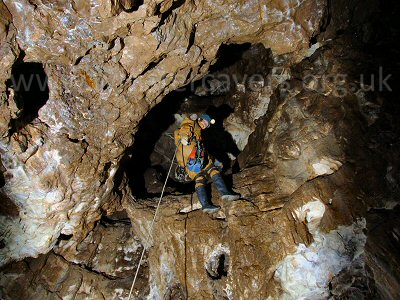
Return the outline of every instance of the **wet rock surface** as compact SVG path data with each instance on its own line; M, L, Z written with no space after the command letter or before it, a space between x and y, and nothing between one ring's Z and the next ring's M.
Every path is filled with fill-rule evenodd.
M398 31L391 21L395 3L379 4L373 0L361 14L359 1L308 1L298 2L274 1L264 5L254 2L143 1L104 1L91 6L79 2L5 1L0 4L2 17L0 31L3 73L0 82L1 102L1 244L0 297L5 298L122 299L127 297L142 249L147 248L133 295L137 299L297 299L301 297L340 299L395 299L399 298L398 215L399 131L397 91L389 91L382 81L374 82L384 90L371 90L372 83L360 80L360 74L369 75L393 74L387 83L391 87L399 74L391 60L391 41ZM160 194L165 173L154 167L160 164L165 170L173 150L167 134L174 126L160 130L161 139L153 141L135 133L139 131L146 114L169 92L209 73L213 75L205 87L195 89L195 102L206 99L219 119L219 124L231 137L233 148L223 145L228 173L225 179L243 199L233 202L222 202L213 186L210 192L214 203L223 207L217 214L209 215L202 212L195 194L187 193L173 185L167 187L149 245L145 245L158 198L148 196ZM20 71L30 75L27 62L39 62L48 79L48 99L28 112L30 98L16 91L9 79ZM135 187L129 175L127 159L147 153L151 168L141 170L148 195L146 199L135 198ZM209 68L216 60L221 43L252 43L240 47L239 58L215 70ZM219 74L238 79L228 90ZM146 145L142 152L130 149L134 141ZM372 11L378 8L386 13L373 17Z

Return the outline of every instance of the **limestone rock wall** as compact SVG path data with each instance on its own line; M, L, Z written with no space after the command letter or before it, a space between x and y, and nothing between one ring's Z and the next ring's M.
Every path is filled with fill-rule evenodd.
M126 6L128 2L98 1L88 3L80 1L6 1L1 2L1 64L3 71L0 78L1 98L1 157L5 182L2 191L7 202L18 207L18 216L2 215L0 221L5 231L1 253L1 263L46 252L54 246L60 234L73 235L74 242L82 240L100 217L100 209L106 210L119 202L121 194L115 190L114 181L121 157L128 146L132 144L136 126L146 112L169 92L205 74L212 63L221 44L226 43L260 42L277 54L292 53L294 59L299 59L307 49L309 39L317 33L325 10L325 1L275 1L266 3L227 1L146 1L140 6ZM27 111L14 98L16 87L5 82L12 77L11 70L14 63L41 62L48 79L49 94L47 102L36 112ZM23 116L36 113L38 117L27 123ZM27 96L26 103L37 101Z
M145 1L140 5L133 1L91 2L91 7L82 2L6 1L0 5L4 17L0 33L3 58L1 128L2 213L0 223L4 231L0 245L2 263L50 252L7 265L0 270L0 296L6 299L25 298L126 298L143 248L145 253L133 295L138 299L280 299L317 298L398 299L399 258L393 250L398 248L399 132L397 93L367 90L360 82L360 74L372 74L382 63L390 74L399 75L393 62L382 56L382 48L373 49L379 39L371 12L353 14L363 3L356 1L317 2L319 1L273 1L266 4L250 1ZM271 85L255 82L260 88L255 94L246 83L235 85L230 100L234 110L224 123L240 150L237 172L224 178L243 198L237 202L222 202L215 188L211 188L212 201L223 208L215 215L202 213L195 194L183 194L167 188L149 244L145 244L158 198L136 199L132 196L121 168L121 160L134 140L138 125L143 116L169 92L203 76L215 61L220 43L260 43L271 49L264 75L277 74ZM48 78L49 98L31 121L7 79L12 76L12 66L23 61L41 61ZM394 37L388 35L380 41L387 46Z
M121 223L113 224L101 222L92 232L78 247L79 254L69 261L62 256L52 251L35 259L30 258L8 266L2 269L2 275L0 281L2 299L33 298L47 299L58 297L65 299L87 298L92 299L121 299L127 296L131 285L133 275L140 256L141 246L130 234L130 225ZM142 266L133 295L142 299L149 294L148 283L148 267Z

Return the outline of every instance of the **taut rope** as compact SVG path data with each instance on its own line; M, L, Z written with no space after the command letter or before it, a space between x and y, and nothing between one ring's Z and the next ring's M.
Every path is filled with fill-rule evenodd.
M173 158L172 158L170 167L164 184L160 198L157 205L153 219L151 223L147 238L143 246L143 250L141 255L137 269L133 280L129 294L128 299L129 300L131 299L132 292L138 275L141 263L143 259L146 248L147 243L148 244L152 231L158 211L163 195L167 182L169 177L178 148L180 144L180 142L179 142L176 148Z

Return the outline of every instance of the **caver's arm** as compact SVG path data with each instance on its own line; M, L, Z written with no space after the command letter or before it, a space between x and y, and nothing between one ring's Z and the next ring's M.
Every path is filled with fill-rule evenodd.
M183 145L189 145L194 134L193 121L189 119L184 119L186 120L183 120L179 129L175 130L174 134L175 138L175 144L178 145L180 141Z

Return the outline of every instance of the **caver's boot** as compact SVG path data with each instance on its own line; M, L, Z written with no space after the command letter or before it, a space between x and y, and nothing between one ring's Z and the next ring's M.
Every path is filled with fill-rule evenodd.
M239 199L240 197L240 195L236 195L230 192L227 188L221 175L219 174L215 174L212 178L212 179L218 190L221 195L221 199L227 201L234 201Z
M205 212L209 213L213 213L217 212L220 208L219 206L216 206L211 203L210 202L208 199L205 186L203 185L201 186L196 187L196 191L200 202L202 206L202 210Z

